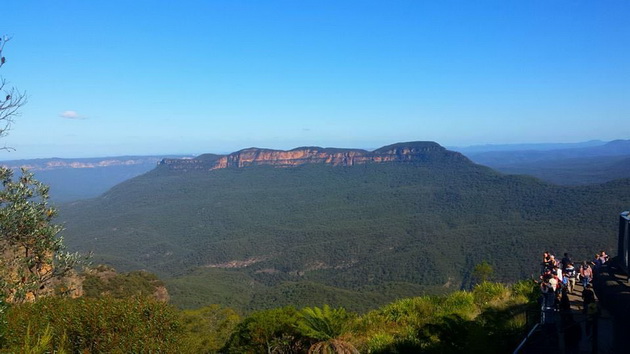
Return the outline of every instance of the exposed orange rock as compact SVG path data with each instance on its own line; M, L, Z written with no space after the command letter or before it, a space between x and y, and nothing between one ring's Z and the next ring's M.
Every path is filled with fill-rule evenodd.
M390 145L370 152L365 150L355 149L341 149L314 147L302 147L287 151L255 148L244 149L228 155L203 155L193 159L165 159L160 162L161 165L173 170L213 170L227 168L241 168L250 166L267 165L278 167L293 167L308 164L325 164L335 166L350 166L369 163L402 162L420 162L435 159L466 159L463 155L447 150L435 142L414 142Z

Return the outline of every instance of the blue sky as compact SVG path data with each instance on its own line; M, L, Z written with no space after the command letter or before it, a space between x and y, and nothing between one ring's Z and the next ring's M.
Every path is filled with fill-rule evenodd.
M613 1L321 1L26 1L4 3L0 32L14 37L5 47L6 65L0 69L0 74L30 97L3 143L17 149L13 152L0 152L0 159L43 157L77 157L146 154L229 152L252 146L285 149L306 145L371 148L402 141L429 140L448 146L625 139L629 138L630 94L630 1Z

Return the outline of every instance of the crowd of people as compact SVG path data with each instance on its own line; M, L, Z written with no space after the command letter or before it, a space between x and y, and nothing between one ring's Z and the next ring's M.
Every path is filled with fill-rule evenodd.
M576 264L566 252L560 261L550 252L544 252L541 265L540 280L542 314L542 323L553 323L553 312L560 312L560 316L565 333L565 339L567 347L575 348L581 337L581 330L579 324L572 318L569 294L574 294L577 284L581 284L583 289L581 294L583 302L582 310L586 318L585 334L590 337L592 325L598 311L595 294L592 288L592 282L601 267L608 262L609 257L604 250L596 254L593 261L583 261Z
M605 251L602 251L595 255L595 259L591 262L583 261L577 267L566 252L561 260L557 260L555 256L548 252L544 252L541 267L540 277L541 281L541 290L543 294L551 293L555 295L560 296L565 289L569 294L573 294L577 282L581 283L584 289L588 288L599 268L607 262L609 258Z

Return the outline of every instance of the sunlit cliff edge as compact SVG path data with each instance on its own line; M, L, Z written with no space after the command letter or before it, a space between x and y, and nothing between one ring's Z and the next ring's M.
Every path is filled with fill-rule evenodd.
M248 148L226 155L205 154L192 159L163 159L159 164L171 170L212 170L228 168L239 168L251 166L266 165L278 167L292 167L307 164L325 164L335 166L350 166L371 163L396 162L417 162L442 160L469 161L464 155L448 150L434 142L409 142L390 145L371 151L356 149L324 148L320 147L300 147L288 151L257 148Z

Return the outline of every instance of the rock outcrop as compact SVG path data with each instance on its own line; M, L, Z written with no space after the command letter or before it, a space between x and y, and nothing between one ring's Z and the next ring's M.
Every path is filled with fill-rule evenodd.
M350 166L369 163L400 162L418 162L452 160L463 161L468 159L457 152L448 151L438 144L433 142L410 142L386 146L373 151L369 151L358 149L347 149L312 147L301 147L286 151L280 150L253 148L244 149L227 155L206 154L193 159L163 159L159 165L171 170L213 170L227 168L238 168L261 165L268 165L278 167L292 167L307 164L325 164L335 166Z

